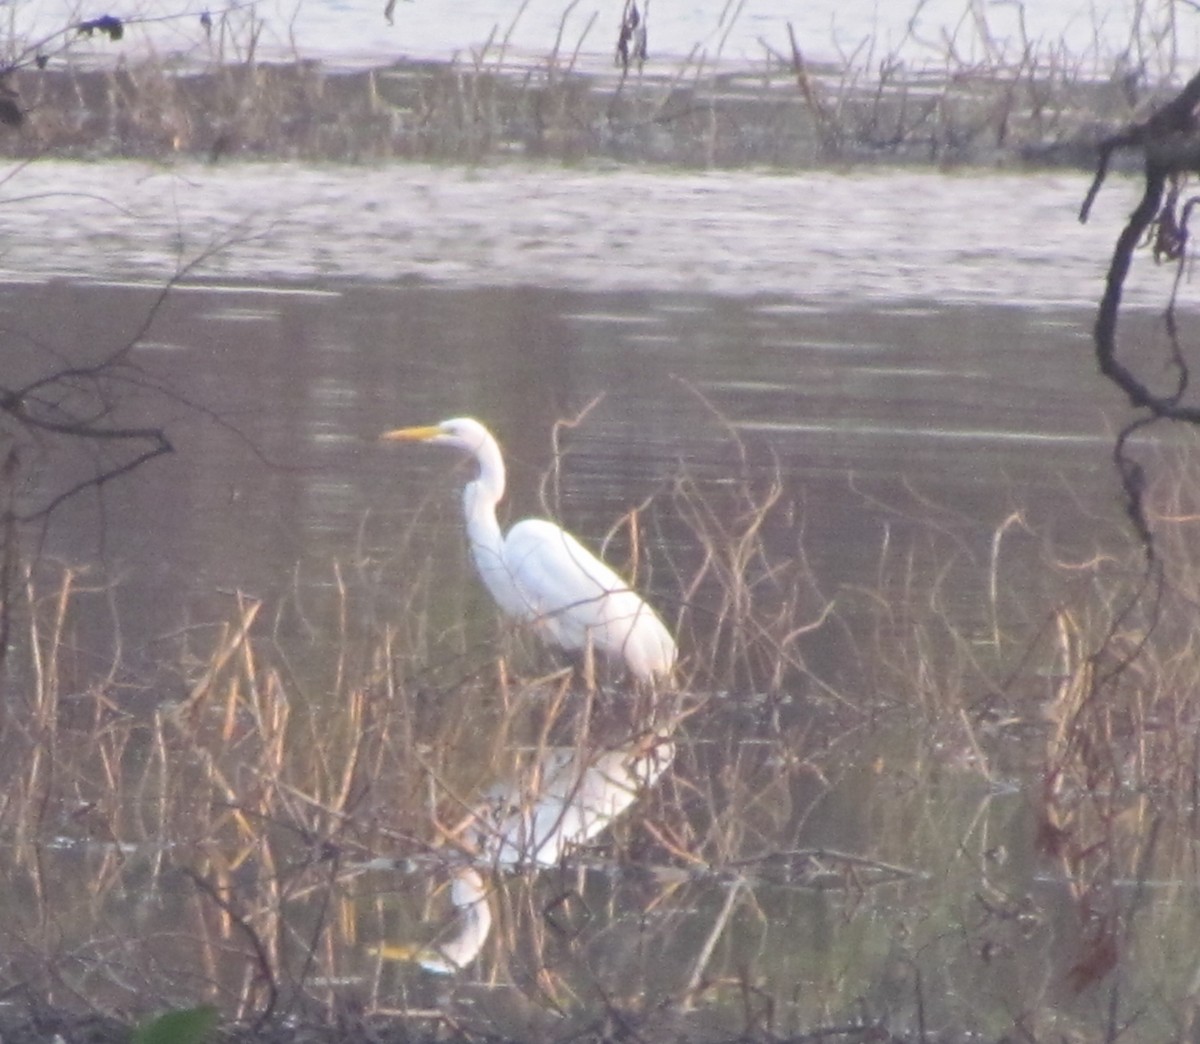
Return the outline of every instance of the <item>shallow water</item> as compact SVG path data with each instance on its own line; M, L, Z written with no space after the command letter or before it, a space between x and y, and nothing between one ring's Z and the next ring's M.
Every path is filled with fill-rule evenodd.
M1103 518L1118 506L1106 451L1117 401L1090 364L1089 311L1112 222L1128 199L1129 185L1114 183L1090 226L1076 224L1078 178L889 173L811 176L560 173L516 167L466 173L423 167L309 171L278 165L161 172L137 163L39 165L39 194L1 208L10 246L0 261L0 309L28 338L19 357L37 373L47 344L64 353L116 350L137 330L159 290L145 278L220 246L172 292L132 360L223 423L144 390L122 396L129 416L164 424L177 452L96 502L79 502L51 532L51 549L102 545L149 619L179 623L191 597L236 588L263 595L289 585L294 569L362 553L380 554L429 494L452 513L458 476L437 452L371 444L376 433L398 424L474 413L495 429L510 456L513 511L535 511L537 480L550 461L550 424L601 399L584 424L567 435L557 510L577 530L597 540L616 516L686 471L711 477L729 464L731 423L760 467L778 458L828 586L862 581L885 535L924 497L961 521L978 549L1014 507L1072 530L1079 505ZM919 236L892 199L927 199L931 221ZM77 199L101 172L107 205ZM1129 300L1153 300L1154 269ZM794 219L775 220L780 200L799 201ZM458 538L449 533L438 554L457 562ZM151 533L116 521L158 516Z
M804 638L805 673L772 693L733 683L677 729L674 765L615 825L615 846L542 874L488 877L494 925L480 957L449 977L377 958L380 945L430 941L447 918L445 849L431 861L433 797L469 800L485 786L497 694L465 704L428 681L404 722L426 774L353 807L356 833L315 852L309 834L269 821L271 863L243 821L236 853L155 821L156 810L190 789L172 777L204 764L195 750L136 731L127 755L96 754L80 737L120 633L115 708L132 716L190 691L238 591L264 601L259 655L280 651L282 690L339 723L350 716L322 686L348 630L427 629L450 667L464 673L438 636L494 633L495 615L466 566L456 506L465 470L436 448L377 444L382 430L469 412L487 421L506 446L514 514L547 508L594 546L621 514L642 504L644 589L670 620L687 613L680 590L702 557L675 493L685 479L732 525L740 487L782 491L762 535L767 562L807 566L803 619L831 599L849 630L882 601L947 618L968 645L990 627L1038 629L1062 594L1048 565L1131 551L1108 453L1125 408L1095 371L1088 326L1114 227L1131 203L1132 184L1115 179L1089 227L1075 223L1082 179L1060 176L678 174L617 171L149 167L145 165L38 165L36 194L8 184L0 311L10 344L8 385L30 380L60 362L102 359L137 337L168 273L214 243L214 254L170 293L109 384L72 383L55 405L166 429L176 452L56 509L37 538L45 557L92 568L69 645L78 659L61 706L88 770L59 788L5 869L24 971L65 947L89 969L70 985L116 1007L196 981L232 1010L261 987L245 962L217 959L244 936L180 875L195 864L248 904L282 967L334 1006L350 999L372 1011L444 1010L504 1033L564 1036L620 1008L663 1009L666 1026L716 1038L749 1029L795 1032L870 1016L1001 1034L1023 1019L1041 1031L1102 1028L1093 993L1074 997L1067 983L1088 928L1061 864L1038 849L1038 722L1004 725L991 768L938 700L904 705L898 675L863 668L871 653L832 625ZM1125 945L1133 997L1184 990L1169 963L1192 935L1185 859L1164 859L1159 876L1183 903L1147 902ZM120 452L97 456L43 438L21 449L30 510ZM232 759L218 808L263 786L257 762ZM255 696L217 725L238 745L266 716ZM1131 301L1161 304L1165 272L1141 265ZM144 773L133 808L115 804L114 764ZM554 422L581 415L548 482ZM466 644L473 667L491 679L492 647ZM1121 838L1143 837L1149 813L1116 823ZM995 561L1005 591L999 624L989 590ZM44 769L21 767L18 783L36 794ZM62 908L75 914L51 943L46 926ZM1150 331L1156 319L1143 308L1129 327ZM322 938L318 972L307 940Z
M129 389L123 400L131 420L164 424L176 451L129 481L65 505L53 516L44 548L71 558L100 555L122 582L117 592L129 652L223 603L228 590L275 598L298 583L324 585L331 560L386 562L416 520L440 567L470 592L456 513L462 473L452 453L373 442L388 427L469 413L484 418L502 438L509 459L511 517L548 510L595 545L615 518L685 475L716 492L729 475L780 472L794 527L776 533L777 554L794 555L797 533L825 591L872 582L886 541L908 542L933 515L974 555L984 556L996 529L1014 509L1066 551L1082 552L1098 534L1119 529L1119 497L1107 458L1116 402L1090 367L1085 312L1024 310L1011 306L852 309L780 308L779 301L668 293L602 294L535 288L458 289L349 286L316 294L245 288L183 292L169 300L133 361L169 386L168 394ZM0 289L0 310L16 325L67 311L113 330L146 312L154 292L92 283ZM539 505L539 483L551 460L550 427L598 399L583 423L564 437L565 457L547 508ZM698 551L666 512L663 549L686 570ZM45 490L49 493L86 461L51 460ZM37 346L61 336L57 322L35 335ZM749 464L738 468L735 436L743 442ZM200 405L214 416L168 398L172 393Z

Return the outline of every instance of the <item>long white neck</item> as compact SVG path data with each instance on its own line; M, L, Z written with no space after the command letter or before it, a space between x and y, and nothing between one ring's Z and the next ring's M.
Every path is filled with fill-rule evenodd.
M472 554L488 585L493 586L488 574L501 567L502 560L503 538L496 514L496 506L505 493L505 468L500 450L494 439L489 436L473 449L479 468L478 478L466 485L463 492L463 507L467 532Z

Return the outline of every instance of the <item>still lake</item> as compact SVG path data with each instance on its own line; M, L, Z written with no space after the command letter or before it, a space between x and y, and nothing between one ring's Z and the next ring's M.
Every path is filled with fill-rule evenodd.
M690 469L719 481L737 431L759 467L779 467L804 519L807 553L821 559L823 586L863 582L883 538L925 500L963 527L976 551L1014 509L1079 536L1075 511L1119 519L1119 490L1108 464L1109 439L1124 414L1091 359L1090 310L1106 261L1110 230L1134 197L1125 182L1113 182L1089 226L1074 219L1084 179L1059 175L821 174L802 175L557 172L515 166L476 171L418 167L297 170L281 164L166 170L137 164L46 164L37 167L38 193L27 198L18 177L2 215L9 249L0 260L0 303L11 327L28 332L21 357L35 373L48 344L66 357L117 350L140 328L162 284L179 265L207 256L165 303L130 359L199 410L135 389L122 402L132 416L164 425L177 453L56 518L47 549L94 549L125 574L131 603L161 625L216 589L276 594L298 566L381 549L431 494L453 509L462 477L440 453L372 444L383 429L463 414L478 416L497 433L510 461L512 518L537 511L537 486L552 457L551 425L601 401L567 437L560 481L562 521L594 542L619 515ZM1157 271L1147 264L1131 280L1130 303L1155 301ZM447 532L443 553L458 561L458 532Z
M76 620L71 641L82 662L107 671L118 623L122 679L153 675L173 637L229 617L236 591L272 605L318 605L322 592L368 573L379 582L374 616L400 623L414 579L396 546L423 548L430 619L468 617L486 634L495 617L466 564L456 505L466 470L434 448L378 445L381 430L468 413L486 421L506 448L513 518L548 507L585 542L598 547L619 515L644 505L648 596L673 621L685 608L680 582L704 555L672 513L670 491L682 477L717 504L733 478L781 490L764 542L766 561L806 563L813 618L827 599L846 614L900 591L969 638L993 626L992 567L1006 590L1004 628L1036 627L1058 597L1046 563L1131 554L1109 450L1125 409L1096 372L1089 329L1112 237L1135 197L1135 184L1115 178L1086 227L1075 221L1084 176L913 173L685 174L605 170L156 166L114 162L31 166L6 185L0 300L12 383L33 378L58 360L97 361L138 338L105 395L115 420L164 426L176 452L58 508L37 538L44 559L88 567L96 618ZM711 829L703 861L679 863L688 833L637 835L651 859L496 880L497 942L451 979L378 960L363 924L413 939L446 910L421 873L343 897L342 927L322 951L323 991L348 982L372 1011L444 1010L509 1035L584 1024L621 1004L667 1004L697 1038L755 1028L795 1032L872 1017L998 1034L1014 1024L1092 1031L1106 1024L1093 995L1075 996L1061 981L1079 946L1075 896L1036 846L1029 802L1039 776L981 771L964 736L925 708L887 715L887 727L808 730L808 710L866 676L840 660L853 645L817 630L804 645L811 678L767 699L752 686L728 688L680 727L675 764L649 800L648 824L670 804ZM155 956L186 982L188 950L167 928L179 909L170 886L137 895L163 854L129 846L117 862L103 843L49 832L54 900L79 911L64 940L90 954L132 917ZM1144 903L1126 941L1145 972L1125 981L1135 1000L1187 988L1158 974L1190 930L1179 907ZM27 504L88 473L96 460L47 444ZM1152 331L1168 274L1145 263L1135 273L1130 326ZM853 854L817 886L777 864L798 848ZM270 633L284 645L300 631L326 660L339 623L317 610ZM24 853L6 867L14 910L34 874ZM180 699L195 677L163 670L151 699ZM167 278L203 252L204 256L141 330ZM555 422L577 417L550 483ZM1185 910L1189 884L1163 869ZM867 879L889 866L903 871L882 886ZM473 752L470 715L453 724ZM146 706L147 691L130 684L130 705ZM290 663L301 689L307 664ZM755 858L756 874L729 871Z

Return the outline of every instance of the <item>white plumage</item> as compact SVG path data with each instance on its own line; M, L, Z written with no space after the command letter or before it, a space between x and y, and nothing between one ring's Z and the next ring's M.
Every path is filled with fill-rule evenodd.
M514 776L489 787L473 811L465 841L475 854L475 865L459 864L452 869L450 900L456 916L445 932L428 945L388 944L373 949L384 960L415 961L434 974L451 974L473 961L482 949L494 922L481 866L508 870L557 867L573 849L586 843L606 829L669 769L675 754L675 746L665 735L647 735L631 745L589 755L573 747L549 747L526 759Z
M495 513L505 489L505 467L497 441L484 426L472 418L456 418L431 426L396 429L381 436L387 440L421 441L457 447L471 453L479 465L479 475L463 489L463 508L471 554L480 576L502 611L528 623L545 639L568 650L592 649L623 662L632 676L642 682L665 681L672 672L677 654L675 641L653 609L621 578L557 524L543 519L528 519L515 524L503 535Z

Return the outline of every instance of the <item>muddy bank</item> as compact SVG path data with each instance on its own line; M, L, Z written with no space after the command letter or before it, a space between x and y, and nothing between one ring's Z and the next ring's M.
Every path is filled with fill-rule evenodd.
M100 70L26 69L11 74L0 151L11 158L200 156L215 161L241 157L362 162L399 158L473 163L513 156L568 162L603 160L700 168L752 166L795 168L861 162L1008 165L1092 165L1095 142L1152 102L1150 90L1129 81L1079 81L1063 69L998 68L945 76L913 74L886 68L871 77L830 67L811 68L780 60L757 68L717 72L684 62L668 73L613 70L610 76L583 75L555 62L521 67L499 63L406 63L366 70L335 70L310 61L176 69L165 63Z

